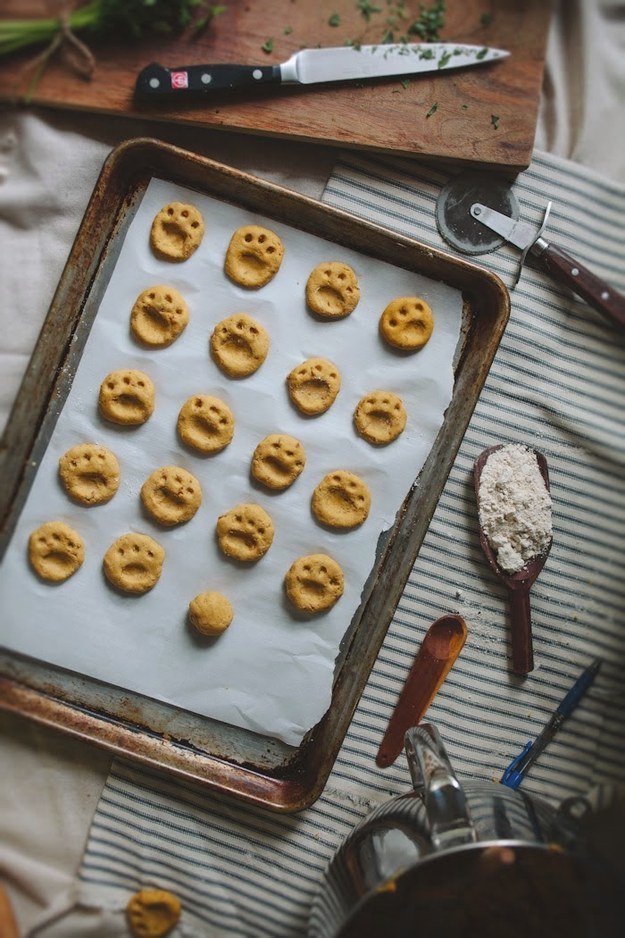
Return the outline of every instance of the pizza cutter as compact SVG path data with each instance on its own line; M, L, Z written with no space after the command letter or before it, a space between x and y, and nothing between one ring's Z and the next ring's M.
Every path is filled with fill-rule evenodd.
M551 243L543 236L548 222L552 203L548 202L539 229L520 219L519 207L508 180L480 171L467 171L456 176L441 190L436 207L436 219L439 232L445 241L461 253L476 255L494 251L507 242L522 251L514 287L518 282L522 268L529 254L555 280L569 288L621 329L625 329L625 298L558 246Z

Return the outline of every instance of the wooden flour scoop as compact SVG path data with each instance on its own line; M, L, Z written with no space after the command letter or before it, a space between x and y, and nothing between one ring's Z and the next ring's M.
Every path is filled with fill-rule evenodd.
M545 564L551 545L551 541L541 553L532 558L519 570L509 574L499 566L495 554L480 523L479 530L480 542L490 568L509 590L511 621L512 669L516 674L525 675L534 669L530 597L530 589ZM499 445L484 450L475 462L474 469L474 480L478 511L480 506L480 485L483 469L490 455L503 447ZM549 479L546 458L540 453L527 447L536 456L538 468L549 492Z

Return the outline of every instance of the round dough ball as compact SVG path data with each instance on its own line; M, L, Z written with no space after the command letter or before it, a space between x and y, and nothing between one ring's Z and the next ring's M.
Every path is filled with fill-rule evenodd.
M188 613L189 620L197 631L206 636L216 636L222 634L231 624L234 614L232 606L227 598L218 591L207 591L197 595L189 604Z

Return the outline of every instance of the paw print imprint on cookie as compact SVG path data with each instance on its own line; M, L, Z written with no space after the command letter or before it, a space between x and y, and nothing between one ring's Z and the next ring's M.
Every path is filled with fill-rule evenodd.
M233 235L226 253L225 271L229 278L239 285L249 288L258 288L267 284L276 274L280 268L284 253L284 246L279 236L269 229L254 224L238 229Z
M328 410L335 400L339 392L341 384L341 379L339 371L333 363L326 359L320 358L310 358L292 370L287 377L287 388L289 396L294 405L303 413L307 415L314 415L321 414Z
M263 439L257 446L252 457L251 474L255 480L274 490L283 490L290 486L299 476L304 469L306 458L304 448L300 441L293 437L285 434L272 434Z
M163 348L172 344L184 330L189 320L189 310L184 298L175 288L165 285L157 285L147 289L140 294L132 308L130 320L131 331L139 342L152 348Z
M360 299L360 292L357 276L349 265L339 262L327 262L317 266L311 273L308 279L306 287L306 301L309 309L321 317L334 319L346 317L354 310Z
M199 246L204 234L204 224L202 216L198 209L191 205L179 202L171 202L163 207L154 218L151 229L150 242L155 253L163 259L174 261L183 261L189 258Z
M255 372L265 360L269 347L269 337L263 326L247 314L241 313L226 318L215 326L210 342L211 351L214 359L220 368L230 377L245 377Z
M406 351L415 351L421 349L430 339L433 329L433 316L429 305L419 297L400 297L389 303L381 315L379 323L379 329L382 336L391 346Z
M82 504L89 506L95 506L108 502L117 492L120 481L120 470L119 463L115 455L105 447L95 444L86 443L77 445L66 452L59 460L59 474L65 490L70 497Z
M273 521L260 505L246 503L238 505L218 518L216 530L219 545L222 551L226 556L243 561L255 561L261 558L269 549L273 541L274 533Z
M298 610L311 613L325 611L334 605L344 592L344 576L340 565L329 556L321 553L300 557L292 564L285 577L285 587L288 598Z
M126 533L117 539L108 549L103 559L103 569L106 577L111 584L123 592L135 594L143 594L154 587L161 575L165 553L162 547L150 536L133 533Z
M114 371L107 375L100 387L99 400L99 406L102 416L112 422L122 425L134 426L142 424L150 417L153 411L155 391L151 380L145 373L132 369Z
M176 926L181 914L181 904L176 896L165 890L150 888L145 888L132 895L126 907L126 914L132 935L136 938L164 938Z
M200 483L189 471L177 466L165 466L154 471L141 487L141 500L149 515L163 525L170 526L186 522L193 518L201 504L202 496Z
M234 417L229 407L218 398L208 395L194 395L185 402L180 411L177 422L178 433L183 442L192 448L204 454L216 453L221 451L232 441L234 433Z
M53 583L60 583L65 581L79 569L84 560L84 542L77 532L64 523L59 521L46 522L30 534L28 545L28 554L30 563L35 572L44 580Z
M363 523L368 516L371 503L371 496L368 486L359 476L346 470L337 470L326 475L314 490L311 503L313 514L318 521L333 528L350 529Z
M357 431L364 439L373 444L386 444L395 440L404 430L407 420L407 415L401 398L391 392L381 390L377 390L366 395L361 399L354 412L354 424Z

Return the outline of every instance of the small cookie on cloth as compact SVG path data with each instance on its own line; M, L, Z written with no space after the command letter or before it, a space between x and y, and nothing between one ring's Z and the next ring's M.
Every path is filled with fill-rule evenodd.
M45 523L30 534L28 545L28 555L31 566L41 579L53 583L61 583L73 575L81 566L84 560L84 543L79 534L62 521L51 521Z
M375 390L361 398L354 412L354 424L357 431L368 443L384 445L393 441L404 431L407 420L407 415L401 398L392 392L381 390Z
M342 595L344 590L344 574L339 564L328 555L320 553L299 557L290 567L285 577L285 588L288 598L298 610L311 613L324 611L333 606Z
M219 545L223 553L227 556L240 561L255 561L264 556L271 546L274 536L274 528L272 520L265 510L257 504L245 503L238 505L218 518L216 527L216 531Z
M213 358L222 371L230 377L239 378L248 376L255 372L264 362L269 350L269 336L263 326L246 313L238 313L223 320L216 325L211 336L210 345Z
M126 909L126 914L129 927L134 938L163 938L171 932L180 919L181 911L181 904L178 898L169 891L153 888L144 888L133 894L127 904Z
M253 454L251 465L251 474L255 480L274 490L283 490L290 486L299 476L304 469L306 458L304 447L300 441L290 435L277 433L265 437L256 447Z
M323 358L316 357L308 359L291 371L287 377L287 388L290 399L300 412L310 416L325 413L334 402L339 392L341 385L341 378L338 368L330 361Z
M83 443L71 448L59 460L59 474L66 493L74 500L84 505L95 506L108 502L117 492L120 482L120 467L116 456L106 447L93 443Z
M216 453L222 450L232 441L234 433L234 417L229 407L221 399L208 395L197 394L188 399L182 407L179 413L177 423L177 430L182 441L192 448L204 454Z
M336 470L326 475L316 487L312 496L311 506L315 518L320 522L333 528L350 529L363 523L368 516L371 504L371 496L369 488L359 476L347 470Z
M172 344L184 330L189 320L189 311L185 300L175 288L165 285L155 285L143 291L136 300L132 308L130 318L130 328L135 338L142 344L151 348L163 348Z
M383 338L395 348L407 351L413 351L421 349L428 341L432 334L434 323L433 315L430 307L425 301L417 297L400 297L390 302L382 313L379 322L379 330Z
M99 394L99 407L101 415L106 419L114 423L127 426L135 426L143 424L151 415L154 409L155 389L151 379L141 371L134 369L121 369L108 374L101 384Z
M119 537L108 549L103 559L103 568L106 578L113 586L126 593L142 594L153 588L160 578L165 555L163 548L153 539L147 535L130 532Z
M189 521L196 513L202 501L202 493L200 483L189 471L177 466L164 466L155 470L142 485L140 496L144 507L153 519L165 526L172 526Z
M227 275L232 281L246 288L259 288L267 284L277 273L281 265L284 253L284 246L279 236L269 229L256 225L250 225L239 228L234 232L227 250L224 268Z
M185 261L196 251L202 240L204 233L204 222L201 214L197 208L189 204L174 201L165 205L157 214L153 221L150 234L150 243L155 254L162 259L177 262Z
M309 309L323 318L340 319L350 314L358 304L360 297L360 292L358 279L353 269L347 264L340 262L327 262L319 265L310 273L306 286L306 301Z
M197 595L189 604L188 617L190 622L198 632L206 636L216 636L222 634L232 622L234 614L232 606L228 599L218 591L207 591Z

